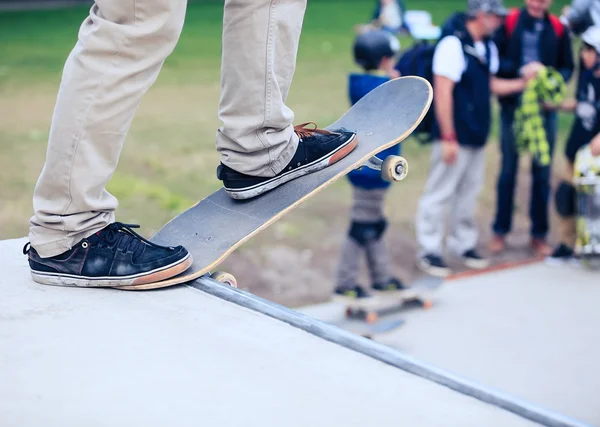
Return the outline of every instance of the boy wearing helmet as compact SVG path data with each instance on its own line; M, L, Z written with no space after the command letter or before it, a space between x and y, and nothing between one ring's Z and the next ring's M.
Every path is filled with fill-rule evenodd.
M357 282L361 255L365 254L371 278L371 288L376 291L392 291L404 289L403 283L392 275L389 255L382 238L388 225L383 210L385 197L390 184L382 179L379 173L367 168L349 173L348 178L353 188L353 204L350 215L350 224L347 236L342 246L337 272L335 294L347 298L362 298L370 296L369 292ZM394 57L399 50L400 45L396 37L383 30L369 30L357 36L353 48L355 62L365 71L361 73L352 73L349 77L349 97L352 105L376 87L400 75L394 68ZM399 144L382 152L380 157L384 158L389 155L397 155L401 152Z
M570 260L573 256L573 248L576 240L575 203L575 189L573 185L574 167L577 152L586 144L590 144L591 151L594 156L600 156L600 26L594 26L587 29L582 35L581 59L583 68L580 72L576 95L576 99L567 100L561 105L562 110L575 112L575 119L566 146L565 153L567 160L563 179L555 193L555 203L560 219L560 243L548 260L552 262L561 262Z

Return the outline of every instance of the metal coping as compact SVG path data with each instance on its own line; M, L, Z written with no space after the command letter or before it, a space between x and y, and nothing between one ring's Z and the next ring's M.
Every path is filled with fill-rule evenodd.
M328 341L358 352L405 371L447 387L455 391L511 412L521 417L546 426L555 427L593 427L578 420L542 408L532 404L460 377L429 364L417 360L394 349L351 333L333 325L329 324L249 293L217 282L205 275L190 283L187 286L263 314L305 331Z

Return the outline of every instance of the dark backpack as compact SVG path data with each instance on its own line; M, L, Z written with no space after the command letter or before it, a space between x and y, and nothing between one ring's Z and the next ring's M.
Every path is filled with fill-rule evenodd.
M403 76L413 75L421 77L429 81L433 87L433 73L432 69L433 59L436 44L425 41L420 41L409 48L402 53L395 67L396 70ZM433 104L413 134L421 143L431 142L433 138L432 135L435 118Z

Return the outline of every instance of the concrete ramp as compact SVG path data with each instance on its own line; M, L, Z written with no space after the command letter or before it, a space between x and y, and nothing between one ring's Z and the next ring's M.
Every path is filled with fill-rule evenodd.
M35 284L31 279L21 250L25 240L0 241L0 423L3 427L22 426L66 427L71 426L278 426L336 425L345 426L387 425L432 426L521 426L538 425L515 414L402 370L374 358L326 340L279 320L206 293L191 285L148 292L52 287ZM369 345L369 341L356 337L360 345Z
M548 266L541 262L529 265L472 275L464 275L445 282L434 296L434 307L430 310L415 310L399 314L406 320L405 325L391 333L377 337L379 342L417 359L510 394L515 397L572 417L595 426L600 426L600 272L569 266ZM344 307L338 304L329 303L302 309L304 313L326 321L337 323L343 318Z

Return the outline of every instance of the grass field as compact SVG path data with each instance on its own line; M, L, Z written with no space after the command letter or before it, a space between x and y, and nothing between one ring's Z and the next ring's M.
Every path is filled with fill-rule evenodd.
M219 93L222 1L203 1L190 4L183 33L175 52L169 57L157 82L143 100L129 134L118 169L108 188L120 199L118 220L143 224L143 235L150 236L173 216L219 187L215 172L218 159L214 143L215 132L219 125L216 115ZM87 7L48 11L4 12L0 16L0 239L26 236L31 209L31 194L44 161L50 121L63 64L76 39L78 28L87 13ZM231 257L224 266L238 276L243 285L280 301L294 303L324 298L329 294L340 242L346 228L350 191L344 179L264 232ZM351 55L354 26L371 18L372 0L310 0L305 18L297 69L288 103L295 110L297 123L312 120L324 126L334 121L348 108L346 89L348 72L355 70ZM413 220L417 202L427 173L429 149L409 140L403 147L410 164L409 178L392 189L387 209L392 222L389 240L399 271L410 276L414 252ZM498 162L495 130L489 146L486 188L480 197L482 232L488 233L495 196L494 185ZM466 1L407 0L407 7L430 10L438 24L453 11L461 9ZM517 234L527 231L528 176L523 172L517 217ZM571 118L562 115L560 142L564 140ZM558 12L567 1L554 1L553 11ZM506 1L506 5L520 5L519 1Z

